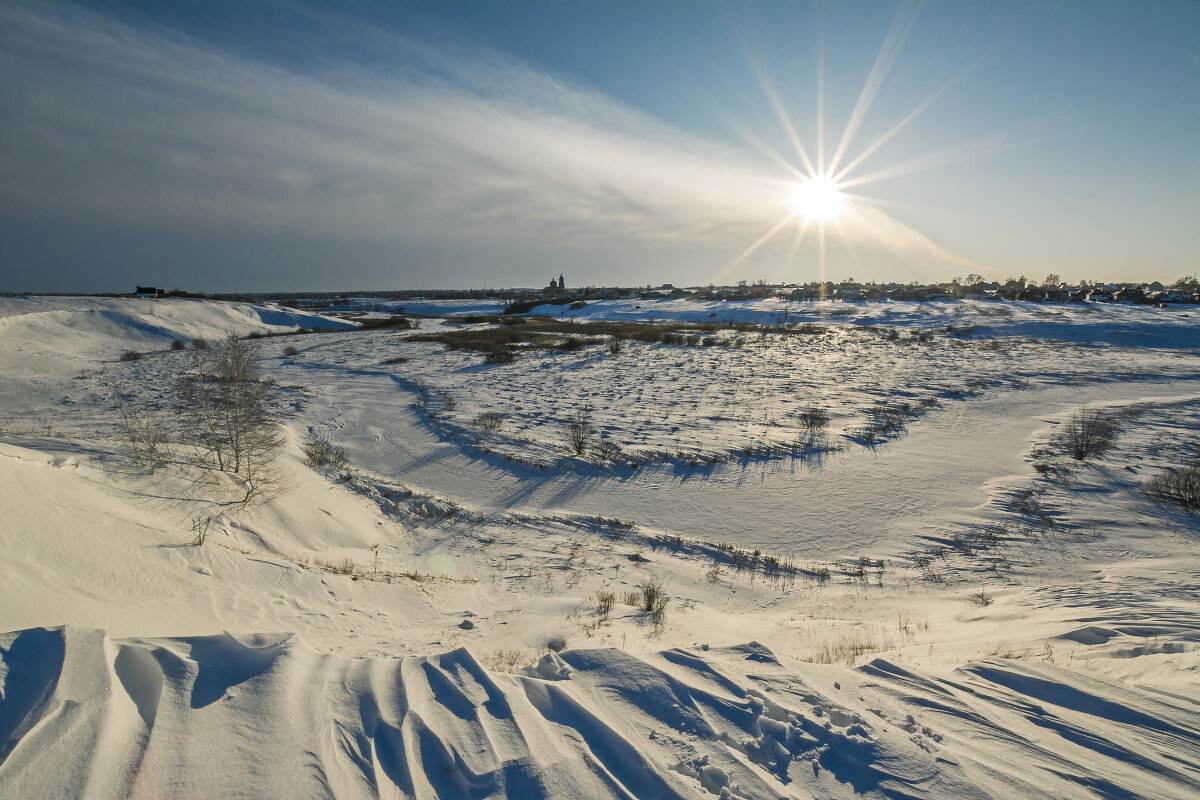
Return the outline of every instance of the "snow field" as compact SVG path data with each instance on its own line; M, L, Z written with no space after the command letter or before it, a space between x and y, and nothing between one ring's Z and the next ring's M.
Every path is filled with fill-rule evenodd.
M286 485L269 503L234 513L235 486L203 476L182 460L151 472L138 467L111 428L113 392L153 414L170 408L172 382L191 354L168 349L173 338L222 335L228 310L182 303L147 340L141 301L109 301L99 317L88 300L36 300L40 338L0 338L6 373L0 453L0 579L0 787L14 796L361 797L1192 797L1200 786L1200 719L1194 703L1200 664L1195 516L1145 495L1145 480L1194 456L1200 411L1194 329L1113 308L1044 321L1041 309L965 303L951 322L940 306L853 310L821 335L749 336L742 349L631 344L624 353L535 351L502 366L393 332L331 333L259 341L288 441L277 463ZM629 451L677 454L636 468L565 453L557 425L588 405L602 433ZM1054 436L1083 403L1121 415L1122 430L1109 452L1080 464L1063 453ZM795 440L794 408L816 396L833 414L828 437L842 448L819 459L754 449L753 443ZM870 447L848 434L879 399L939 400ZM302 442L314 433L347 450L346 468L316 471L303 461ZM659 580L669 601L659 621L629 597ZM271 310L242 307L247 332L293 324ZM1030 337L1035 322L1044 336L1092 323L1102 344ZM924 342L866 327L866 315L888 312L883 325L935 332ZM503 408L507 419L493 436L472 429L477 414ZM17 301L4 300L9 331L34 331ZM194 546L190 523L201 513L214 519L204 546ZM994 319L987 337L933 330ZM740 453L740 457L691 466L695 454ZM602 313L625 317L650 311L616 304ZM126 363L118 353L139 345L146 357Z

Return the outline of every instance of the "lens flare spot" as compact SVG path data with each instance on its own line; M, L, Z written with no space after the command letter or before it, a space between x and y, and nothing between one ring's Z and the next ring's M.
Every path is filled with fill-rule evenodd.
M430 572L436 575L441 575L452 578L457 577L458 571L455 559L451 556L445 553L439 551L435 551L427 557L427 565Z

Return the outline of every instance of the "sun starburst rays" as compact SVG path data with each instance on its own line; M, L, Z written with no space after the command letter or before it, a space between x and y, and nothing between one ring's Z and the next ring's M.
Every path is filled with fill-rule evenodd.
M844 249L856 256L854 240L874 242L900 254L911 250L914 242L925 243L938 258L961 262L968 260L942 249L925 236L883 211L881 205L895 206L850 191L868 184L1008 149L1018 144L995 140L961 146L883 166L864 174L859 172L883 147L939 100L972 68L965 68L925 98L880 135L858 150L852 146L916 23L920 6L908 2L899 7L850 113L830 153L827 132L825 37L818 27L816 71L815 148L808 149L799 128L766 68L747 50L751 68L767 102L794 154L791 158L769 147L764 138L735 123L734 127L746 141L780 165L790 180L779 181L781 217L725 267L722 274L742 264L788 228L796 232L785 254L790 265L811 231L816 231L818 270L823 281L828 267L828 228L832 228Z

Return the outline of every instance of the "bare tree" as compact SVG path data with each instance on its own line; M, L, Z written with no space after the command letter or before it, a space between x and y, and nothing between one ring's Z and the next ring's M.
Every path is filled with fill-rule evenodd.
M245 492L243 502L262 499L278 482L270 467L282 442L277 426L268 410L273 385L261 379L257 368L258 352L256 345L231 333L206 349L194 350L193 370L178 381L179 418L186 435L203 449L212 467L240 478Z

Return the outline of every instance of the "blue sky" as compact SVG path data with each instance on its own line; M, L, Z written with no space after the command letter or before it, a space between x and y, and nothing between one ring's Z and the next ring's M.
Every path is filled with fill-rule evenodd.
M564 271L572 284L700 284L741 280L940 280L964 275L1169 280L1197 271L1200 201L1200 4L1189 2L922 3L446 2L412 3L110 2L5 2L0 11L0 291L119 291L136 282L207 291L535 286ZM816 172L840 173L839 213L817 221L790 200L806 177L805 156Z

